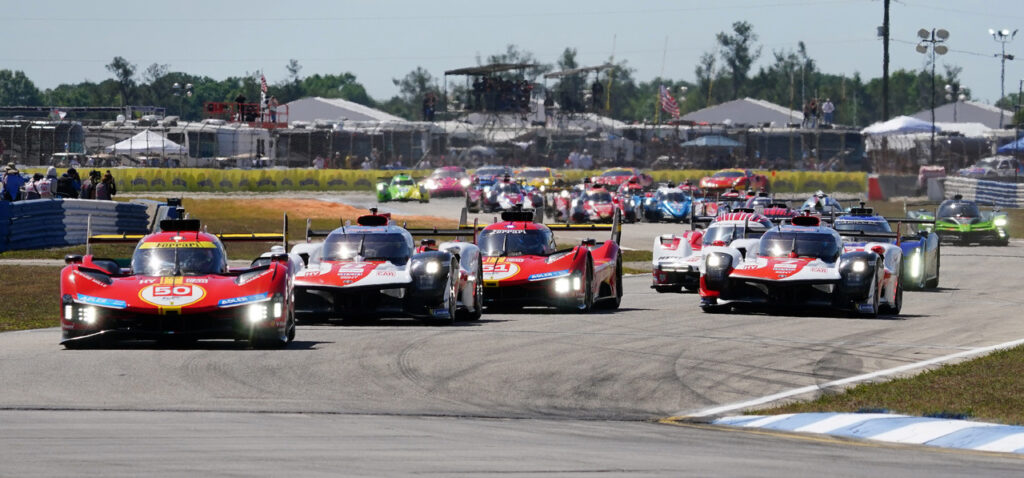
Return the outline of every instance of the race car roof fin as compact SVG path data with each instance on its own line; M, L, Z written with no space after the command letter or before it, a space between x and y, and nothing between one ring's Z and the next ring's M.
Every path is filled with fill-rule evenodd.
M197 232L200 231L200 221L197 219L165 219L160 222L160 227L162 231L189 232L193 231Z

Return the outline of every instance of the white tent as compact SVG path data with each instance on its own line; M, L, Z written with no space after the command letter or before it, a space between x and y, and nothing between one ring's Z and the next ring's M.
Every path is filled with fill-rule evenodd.
M861 134L868 135L895 135L931 132L933 125L929 122L907 116L898 116L887 121L875 123L863 129ZM941 131L941 128L935 126L935 132Z
M141 154L176 155L185 154L188 152L187 148L174 142L159 134L151 131L148 129L132 137L105 148L106 152L114 154L122 154L126 155Z

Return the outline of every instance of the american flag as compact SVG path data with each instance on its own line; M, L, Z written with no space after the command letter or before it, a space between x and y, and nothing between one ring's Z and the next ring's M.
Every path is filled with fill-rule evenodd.
M671 114L673 118L679 118L680 112L677 102L672 96L663 84L660 88L660 101L662 110Z

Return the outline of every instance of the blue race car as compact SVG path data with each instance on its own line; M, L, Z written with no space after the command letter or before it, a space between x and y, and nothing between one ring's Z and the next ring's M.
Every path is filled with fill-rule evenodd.
M900 237L899 230L904 225L911 225L929 222L923 220L908 218L888 218L874 213L872 208L864 207L863 202L859 208L854 208L835 219L833 226L843 238L846 245L869 242L887 242L899 245L903 254L902 274L903 288L907 290L933 288L938 287L940 266L940 248L938 234L919 228L914 235ZM890 223L898 223L897 231L892 230Z
M674 187L660 187L651 196L644 198L643 206L643 215L645 220L649 222L688 222L693 204L693 197L687 192Z

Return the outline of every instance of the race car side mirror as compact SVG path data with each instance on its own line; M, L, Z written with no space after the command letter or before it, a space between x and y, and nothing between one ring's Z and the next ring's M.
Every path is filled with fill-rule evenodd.
M81 264L83 260L83 256L74 254L67 254L64 259L65 264Z
M596 245L596 240L592 238L586 238L581 241L581 245L590 247Z
M271 261L284 264L288 264L289 260L289 255L286 253L279 253L271 255Z

